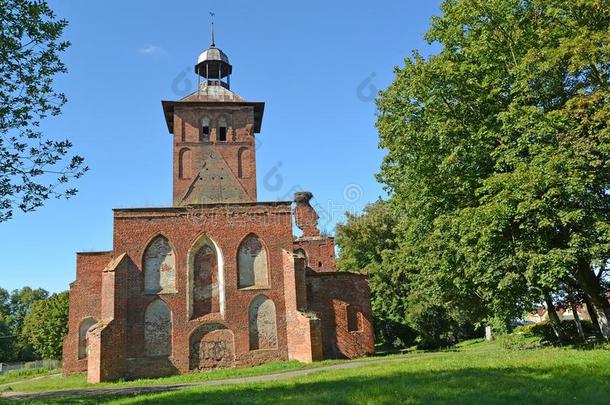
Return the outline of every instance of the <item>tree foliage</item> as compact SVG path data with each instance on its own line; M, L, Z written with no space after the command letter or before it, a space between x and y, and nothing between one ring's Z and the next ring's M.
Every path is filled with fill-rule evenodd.
M357 215L347 212L345 223L337 223L335 240L341 251L337 263L338 271L347 271L368 273L370 269L382 261L382 255L385 250L392 250L396 248L396 237L394 230L398 222L395 212L387 201L380 200L366 206L361 214Z
M371 302L373 311L374 325L378 340L398 346L410 345L418 334L408 325L405 315L404 297L407 295L408 287L400 271L396 271L392 266L392 261L387 259L387 255L393 255L397 247L396 227L400 221L395 209L389 201L378 200L374 203L367 205L361 214L346 213L346 219L344 223L337 224L335 241L340 250L337 262L338 271L362 272L369 275L369 283L371 290Z
M0 315L0 362L8 361L14 358L14 353L12 337L11 331L8 323L4 316Z
M68 331L68 320L69 294L67 291L58 294L54 294L45 299L37 301L33 304L31 309L25 317L21 334L23 340L31 344L36 353L44 359L56 359L61 358L62 352L63 340Z
M442 15L434 18L425 39L440 46L440 53L426 57L415 51L396 72L396 79L377 99L380 146L388 150L378 177L392 194L392 202L402 217L396 229L398 249L387 256L390 262L383 265L395 271L383 281L391 292L398 281L406 284L398 309L408 312L409 304L424 301L443 306L448 313L458 309L457 317L502 325L517 317L569 278L576 280L600 312L610 319L610 309L602 281L610 251L610 86L610 4L601 0L445 0L441 7Z
M72 144L69 140L55 140L44 135L40 127L41 122L45 117L59 115L66 100L65 95L53 89L54 76L67 71L59 55L69 46L69 42L60 40L68 21L57 19L44 0L3 0L0 11L0 222L10 219L14 209L18 208L25 212L38 208L50 197L70 197L76 193L76 189L66 187L70 179L80 177L87 169L83 164L83 158L76 155L67 157Z
M48 298L48 292L43 289L33 289L29 287L14 290L10 293L6 290L0 287L0 337L0 361L31 360L35 355L32 348L29 343L21 338L21 333L25 317L31 309L35 302Z

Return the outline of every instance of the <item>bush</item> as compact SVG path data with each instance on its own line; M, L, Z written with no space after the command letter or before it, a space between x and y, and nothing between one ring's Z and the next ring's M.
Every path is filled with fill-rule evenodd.
M405 348L414 345L418 335L416 331L408 325L391 320L374 318L376 338L378 342L388 344L396 348Z
M439 305L421 303L411 307L409 311L409 319L411 326L419 333L418 344L418 348L428 350L451 346L456 343L456 334L457 326L450 316L445 308Z
M520 325L515 327L512 331L513 334L522 334L528 336L532 336L533 334L532 329L538 324L528 324L526 325Z
M519 326L514 329L513 333L518 334L522 334L526 336L539 337L545 342L554 344L559 342L550 322L542 322L534 324ZM580 341L580 340L575 322L571 320L561 321L561 327L568 337L570 343L575 343ZM595 336L596 332L596 328L591 321L581 321L585 337Z

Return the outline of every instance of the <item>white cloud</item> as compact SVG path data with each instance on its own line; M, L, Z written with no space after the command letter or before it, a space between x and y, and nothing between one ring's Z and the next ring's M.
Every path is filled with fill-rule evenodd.
M158 46L150 44L148 44L143 47L139 49L139 53L147 55L160 54L165 55L166 51L162 48Z

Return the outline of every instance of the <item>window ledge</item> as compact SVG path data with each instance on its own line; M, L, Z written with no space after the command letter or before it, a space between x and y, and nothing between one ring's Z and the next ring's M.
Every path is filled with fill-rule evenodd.
M258 286L254 285L256 286L242 287L238 287L238 290L242 291L257 290L268 290L272 288L269 286Z
M179 292L176 290L162 290L158 291L144 291L144 295L150 295L148 296L155 295L161 295L176 294Z
M248 350L251 352L268 352L277 351L278 349L278 347L274 347L276 348L271 348L253 349Z

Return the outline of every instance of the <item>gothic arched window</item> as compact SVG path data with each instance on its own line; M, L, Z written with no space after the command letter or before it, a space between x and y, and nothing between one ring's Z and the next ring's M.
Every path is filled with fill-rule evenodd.
M250 350L267 349L277 348L277 335L276 312L275 306L272 300L263 295L259 295L252 300L249 309L249 334Z
M256 287L268 287L268 273L267 252L260 239L255 234L249 234L241 243L238 250L238 282L239 288Z
M144 278L144 287L145 293L175 293L175 255L166 237L159 235L151 241L145 251L143 260Z
M192 175L192 168L191 164L192 164L191 152L189 148L182 148L179 153L179 179L190 179Z
M146 308L144 320L144 332L145 354L148 356L169 356L171 353L171 343L172 321L171 311L167 304L162 299L155 299Z
M220 252L214 242L205 235L194 246L189 254L189 311L191 319L197 318L212 313L222 312L222 306L224 282L222 272L222 260Z
M89 317L82 320L79 326L79 336L78 355L78 359L83 359L88 357L88 345L87 334L90 328L98 322L92 317Z
M250 177L249 166L250 155L250 151L247 147L243 147L238 150L238 178L246 178Z

